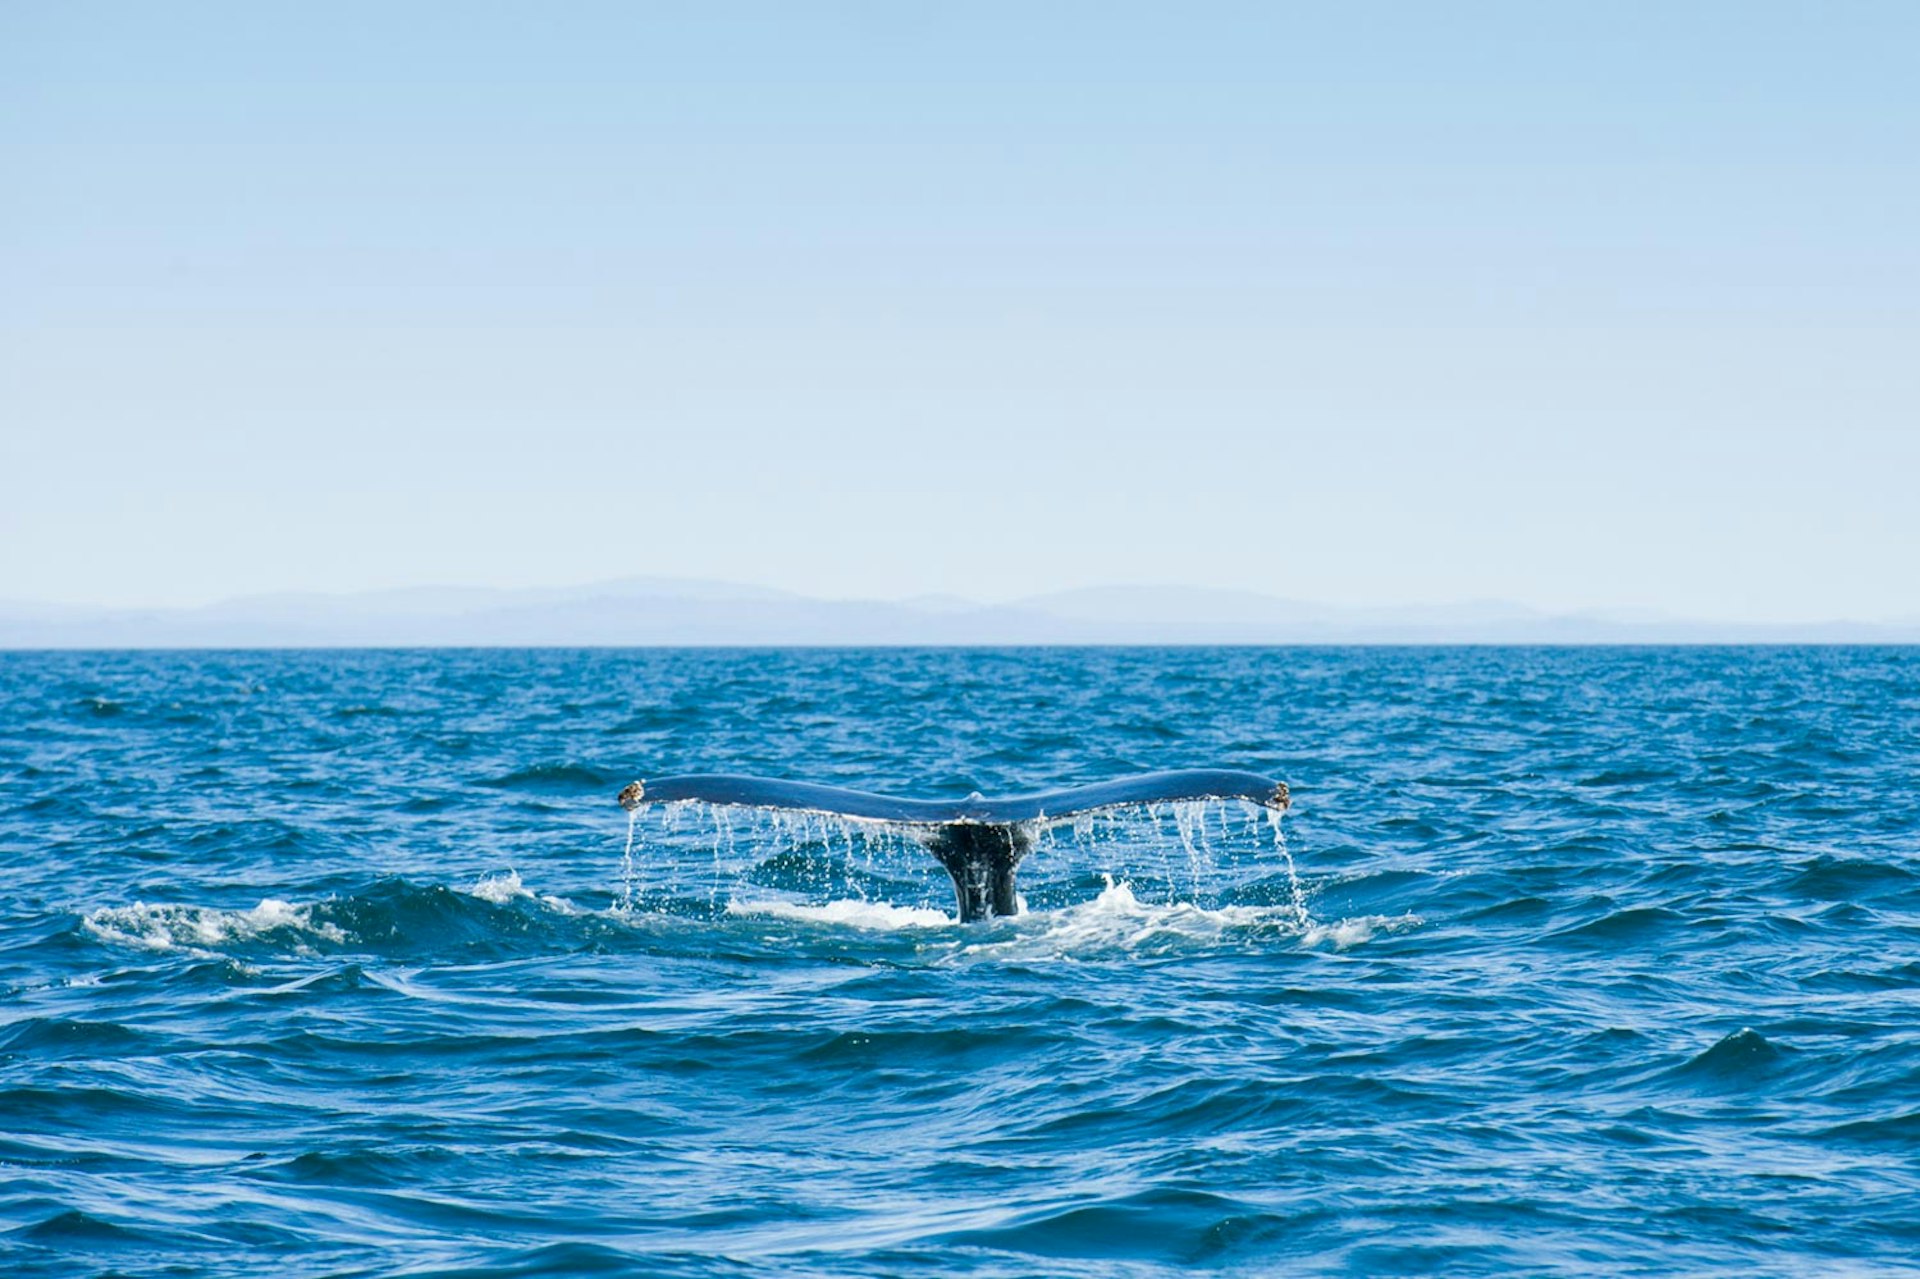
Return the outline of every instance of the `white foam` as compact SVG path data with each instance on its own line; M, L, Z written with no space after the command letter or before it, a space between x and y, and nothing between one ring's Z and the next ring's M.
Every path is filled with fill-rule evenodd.
M576 915L584 912L569 900L561 897L537 893L525 886L516 870L510 869L500 874L484 875L467 890L468 895L495 905L505 905L517 900L533 901L561 914Z
M341 927L316 914L316 907L330 903L295 903L269 897L248 910L230 910L184 904L135 902L131 906L100 908L83 915L83 928L102 941L152 951L182 950L206 956L222 945L253 940L267 933L291 934L294 953L310 953L312 942L343 945L353 940ZM587 913L566 898L534 893L513 869L505 873L483 876L467 890L469 895L497 906L527 899L559 914L576 915Z
M249 940L269 931L286 930L331 943L345 943L347 935L334 924L314 918L312 905L297 905L270 897L249 910L226 910L188 905L135 903L131 906L96 909L82 918L84 927L102 940L160 952L180 948L196 951L230 942Z
M1301 939L1306 946L1317 946L1327 942L1341 950L1370 941L1380 932L1393 933L1416 927L1424 922L1420 917L1410 913L1400 916L1366 916L1325 923L1315 923L1306 929Z
M498 905L503 905L517 898L533 899L534 893L525 887L517 871L510 869L503 874L483 875L468 891L471 896Z
M898 906L889 903L847 899L815 905L775 900L742 902L730 900L726 907L728 914L767 916L798 921L846 926L878 931L895 931L912 928L942 928L958 922L953 916L929 907Z
M1326 923L1302 920L1298 905L1206 907L1182 901L1159 903L1139 901L1130 883L1108 878L1106 887L1092 901L1007 922L1012 932L963 946L957 954L970 959L1074 958L1284 938L1310 947L1329 943L1339 950L1363 943L1382 931L1395 931L1420 924L1418 917L1369 917Z
M1029 913L1023 900L1017 917L989 921L980 929L954 930L939 944L960 959L1062 959L1286 939L1290 944L1343 950L1421 925L1418 915L1367 916L1324 922L1302 917L1298 905L1205 907L1191 902L1142 902L1129 882L1110 879L1094 899L1057 910ZM83 928L104 942L155 951L183 950L208 956L223 945L252 940L271 933L297 953L310 953L314 943L345 945L352 940L343 929L315 912L327 903L295 903L269 897L242 911L162 902L96 909L83 917ZM728 915L771 918L872 932L952 929L958 918L940 909L850 898L816 903L773 899L728 901ZM480 877L466 891L470 896L500 907L525 900L560 914L600 916L636 924L632 911L619 903L606 912L584 909L561 897L535 893L512 869Z

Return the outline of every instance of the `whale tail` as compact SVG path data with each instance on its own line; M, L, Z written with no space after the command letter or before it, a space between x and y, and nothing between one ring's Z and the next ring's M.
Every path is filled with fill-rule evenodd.
M913 835L946 868L954 884L960 916L964 922L1019 913L1015 871L1041 829L1091 812L1157 803L1208 800L1241 800L1282 812L1291 803L1287 784L1248 772L1215 769L1159 772L1094 785L994 799L975 794L959 801L914 800L831 786L730 774L696 774L633 782L619 793L618 801L631 812L650 802L703 802L712 805L809 812L899 827Z

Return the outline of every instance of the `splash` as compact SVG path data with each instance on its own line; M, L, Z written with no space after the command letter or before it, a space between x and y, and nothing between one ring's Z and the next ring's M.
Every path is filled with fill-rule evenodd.
M313 904L298 905L270 897L249 910L231 910L180 904L150 904L138 901L129 906L96 909L83 916L82 927L101 941L152 951L182 950L209 955L215 948L279 934L293 942L296 950L308 950L312 941L343 945L349 938L337 925L315 916Z
M1376 936L1400 932L1420 926L1425 921L1419 916L1410 913L1399 916L1362 916L1325 923L1312 923L1302 932L1302 943L1309 947L1329 945L1338 950L1345 950L1374 940Z
M486 938L494 928L502 938L518 934L520 927L501 927L501 921L517 912L525 920L528 906L552 916L579 917L594 915L563 897L533 891L514 869L482 876L465 890L386 880L355 894L297 903L270 897L250 908L231 909L182 903L136 903L92 910L81 916L81 930L102 942L135 949L210 957L242 947L301 956L364 946L376 950L430 938L453 917L458 942ZM461 900L479 904L462 911Z
M1195 945L1216 945L1238 933L1248 940L1298 933L1291 907L1227 906L1210 908L1183 901L1160 903L1141 901L1130 882L1106 876L1104 889L1091 901L1010 921L997 936L960 947L959 956L968 959L1090 959L1107 955L1176 950Z
M1381 936L1418 926L1422 921L1413 914L1399 917L1369 916L1321 924L1301 919L1297 903L1265 906L1231 905L1208 907L1185 901L1157 902L1141 900L1130 882L1108 877L1101 892L1092 900L1058 910L1021 917L996 926L995 936L960 946L955 957L964 960L1093 960L1105 957L1150 955L1294 939L1309 948L1328 946L1341 951Z
M516 870L509 869L502 873L482 876L467 891L468 895L494 905L505 905L519 900L534 901L563 913L579 913L578 908L564 898L536 893L524 883Z
M1095 898L1052 910L1031 911L963 927L953 913L932 906L840 897L823 901L771 896L735 896L712 916L669 908L640 911L616 902L601 910L581 908L564 897L538 891L513 870L484 875L463 890L388 882L348 896L301 903L269 898L248 910L143 902L92 911L82 918L82 929L102 942L134 949L208 957L240 951L306 957L345 950L445 958L452 948L499 945L575 948L589 939L614 944L637 931L647 936L708 937L717 921L779 920L860 934L911 937L923 963L1073 961L1285 944L1342 951L1421 924L1418 916L1371 916L1302 925L1292 904L1205 906L1182 900L1158 901L1139 895L1133 882L1108 876Z
M778 901L729 901L727 914L741 916L762 916L804 922L890 932L908 929L929 929L951 927L959 922L953 915L927 907L898 906L880 902L842 899L816 905Z
M760 808L677 800L630 808L622 855L619 909L636 909L644 902L680 912L701 901L711 914L724 913L730 900L763 898L769 888L784 900L880 902L945 911L952 899L952 884L923 843L928 828L809 810ZM1277 809L1231 800L1153 803L1029 824L1034 853L1021 862L1021 873L1057 902L1071 880L1092 870L1130 881L1159 899L1176 897L1209 906L1225 904L1241 891L1281 873L1291 917L1304 931L1315 921Z

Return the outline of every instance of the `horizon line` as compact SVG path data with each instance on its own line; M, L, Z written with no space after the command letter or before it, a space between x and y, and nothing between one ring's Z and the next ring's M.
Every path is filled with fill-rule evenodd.
M1383 614L1495 608L1533 616L1505 621L1543 623L1565 622L1616 627L1670 627L1749 630L1820 629L1840 627L1920 629L1920 616L1898 614L1807 617L1769 620L1752 617L1711 617L1673 612L1645 603L1598 603L1556 606L1497 596L1355 602L1282 595L1251 586L1225 586L1166 581L1102 581L1049 588L1008 597L984 598L952 591L924 590L908 594L818 594L790 587L722 578L632 574L555 584L476 584L442 580L400 585L332 589L303 587L244 591L186 603L119 603L13 596L0 598L0 622L51 621L22 617L19 613L44 611L97 615L89 620L104 621L110 615L187 614L252 603L301 600L372 600L378 597L449 592L502 596L555 593L581 593L647 584L737 591L784 598L787 602L847 606L875 605L911 609L927 601L949 601L958 606L953 612L1017 609L1067 596L1099 592L1134 593L1175 592L1236 598L1334 614ZM1393 625L1391 618L1349 617L1293 624ZM1278 624L1274 622L1223 621L1197 617L1188 625L1244 627ZM1077 619L1081 624L1119 626L1148 624L1144 619ZM1184 639L1150 643L1190 644L1210 642ZM708 598L707 603L743 603L752 601ZM1617 643L1620 641L1553 641L1549 643ZM662 599L687 600L663 589ZM1432 618L1403 624L1433 626ZM0 638L0 647L17 648ZM555 647L596 647L560 644Z

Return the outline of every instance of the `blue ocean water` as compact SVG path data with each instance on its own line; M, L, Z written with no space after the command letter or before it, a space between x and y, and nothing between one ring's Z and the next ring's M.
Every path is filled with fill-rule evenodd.
M1691 648L0 653L0 1270L10 1275L905 1275L1915 1273L1920 1231L1920 650ZM1026 790L1202 764L1284 777L1296 797L1280 831L1234 805L1145 811L1060 829L1022 867L1026 915L963 927L938 867L904 841L819 821L653 808L630 829L613 793L632 778L718 769L933 796Z

